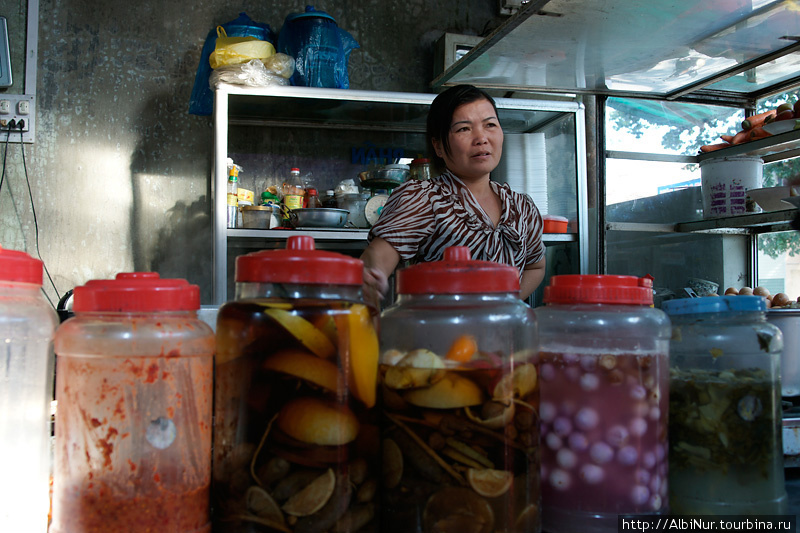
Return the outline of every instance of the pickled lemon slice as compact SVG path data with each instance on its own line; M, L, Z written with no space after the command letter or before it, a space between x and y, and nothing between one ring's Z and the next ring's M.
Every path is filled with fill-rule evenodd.
M506 493L510 488L513 482L514 477L512 472L503 470L470 468L467 472L467 479L472 489L482 496L491 498L498 497Z
M515 367L511 374L506 374L495 387L493 393L493 397L497 399L519 398L523 398L535 391L538 383L538 376L535 365L531 363L525 363Z
M276 523L282 526L285 526L285 520L280 508L273 498L263 488L254 485L248 488L245 496L247 509L255 515L259 517Z
M330 340L332 344L336 345L338 341L338 333L335 322L332 315L325 314L316 318L312 321L313 325L325 335Z
M319 386L335 393L339 390L339 372L337 367L334 363L303 351L297 350L283 350L268 357L263 364L264 369L272 370L293 376Z
M329 468L328 470L286 501L282 508L287 514L300 517L307 516L315 513L324 507L332 495L334 491L336 479L333 470Z
M324 333L318 329L310 322L301 316L294 314L282 309L270 308L263 312L277 322L288 331L307 348L316 355L323 358L329 358L336 354L336 347Z
M338 446L351 442L357 437L360 426L356 416L345 406L317 398L307 397L301 397L290 401L281 409L277 422L280 429L289 436L302 442L320 445Z
M403 398L410 403L422 407L441 409L452 409L481 404L484 398L481 389L473 381L449 371L442 379L429 387L412 389L403 394Z
M376 402L379 352L378 337L372 321L368 307L362 304L353 304L346 316L336 316L339 333L346 332L344 339L346 346L342 351L346 353L348 360L350 392L369 408L374 406Z

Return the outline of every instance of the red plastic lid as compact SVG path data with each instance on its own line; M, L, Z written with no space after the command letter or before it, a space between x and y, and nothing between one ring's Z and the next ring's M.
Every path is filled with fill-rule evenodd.
M453 246L445 249L443 261L416 264L398 271L396 275L397 294L448 294L479 293L504 293L519 292L519 271L510 265L488 261L472 260L469 248L464 246Z
M638 278L634 276L610 275L560 275L551 277L550 285L544 288L544 302L560 304L595 303L625 305L653 305L653 281L651 277Z
M200 308L199 287L181 279L161 279L157 272L135 272L133 273L120 273L112 280L92 280L74 289L73 300L73 312L95 312L99 311L114 312L175 311L196 310Z
M5 281L35 284L41 286L43 281L43 263L24 252L0 248L0 280Z
M289 236L284 250L268 250L255 252L237 257L235 278L236 282L251 282L307 284L361 285L363 281L363 264L361 260L338 253L316 250L313 237L305 235Z
M431 161L427 158L416 158L411 161L411 165L416 165L427 164Z

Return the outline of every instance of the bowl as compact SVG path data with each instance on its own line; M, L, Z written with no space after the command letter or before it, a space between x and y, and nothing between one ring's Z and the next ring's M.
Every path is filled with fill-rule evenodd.
M800 120L794 119L790 119L786 120L775 121L768 124L764 124L763 127L764 130L773 135L783 133L797 129L800 129Z
M784 202L782 200L791 196L792 187L786 186L780 186L778 187L773 187L752 189L746 192L764 211L776 211L792 209L791 205Z
M298 228L302 227L317 228L339 228L344 227L347 221L349 212L348 210L335 208L300 208L289 211L290 222L293 227Z
M247 205L241 207L242 215L242 223L244 228L249 229L269 229L274 228L280 225L280 206L275 205L257 206Z
M543 218L543 233L566 233L568 229L568 219L564 217L552 215L545 215Z

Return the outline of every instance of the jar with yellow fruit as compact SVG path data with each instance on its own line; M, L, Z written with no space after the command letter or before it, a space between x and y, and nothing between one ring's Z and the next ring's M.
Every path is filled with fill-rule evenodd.
M379 482L379 435L375 409L378 366L378 342L374 313L361 301L362 261L337 253L316 250L311 236L291 236L285 249L254 252L236 258L236 299L223 305L218 312L212 500L215 530L233 533L272 530L298 533L376 531L376 494Z

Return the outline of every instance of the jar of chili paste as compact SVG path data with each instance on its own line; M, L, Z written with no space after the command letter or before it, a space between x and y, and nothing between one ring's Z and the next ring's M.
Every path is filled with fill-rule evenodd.
M210 532L211 431L212 421L214 334L211 328L196 316L200 307L199 288L181 279L163 279L153 272L119 273L114 280L93 280L74 289L73 316L56 330L55 349L57 356L55 441L52 533L106 533L113 530L140 533L157 531L189 533Z
M271 530L305 533L376 531L377 493L380 484L379 443L376 403L378 360L377 314L362 302L363 262L350 256L316 249L311 236L291 236L285 249L254 252L236 258L236 297L219 309L216 332L217 346L215 394L214 454L212 500L215 530L228 533Z
M662 307L672 321L673 333L670 348L670 412L680 414L669 418L670 496L671 512L678 514L780 515L787 512L787 495L785 487L783 459L780 370L783 339L781 331L766 320L766 299L760 296L725 296L669 300Z
M468 247L447 247L442 261L418 264L396 272L397 301L381 314L381 362L379 374L381 391L383 468L380 531L387 533L537 532L541 530L539 480L539 393L536 360L536 321L532 309L519 299L519 271L512 266L492 262L472 260Z
M544 529L551 533L582 532L617 532L617 515L647 515L666 514L668 509L667 425L670 321L663 311L651 307L653 302L652 279L629 276L595 275L564 275L552 277L544 293L545 306L536 309L540 332L541 419L542 449L542 497Z

